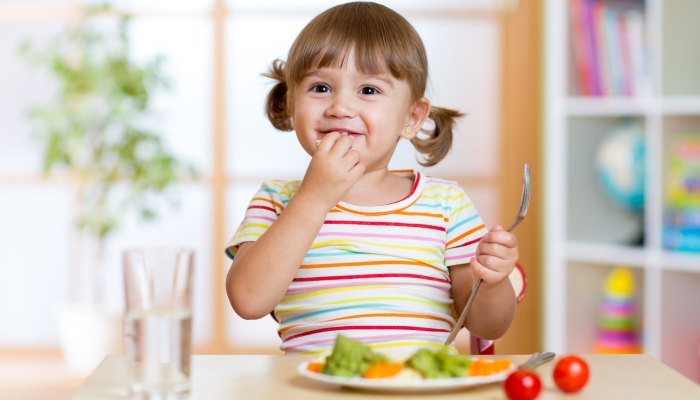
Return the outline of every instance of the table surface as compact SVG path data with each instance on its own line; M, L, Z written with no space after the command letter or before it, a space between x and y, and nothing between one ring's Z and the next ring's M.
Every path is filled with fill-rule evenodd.
M302 400L359 398L368 400L377 399L406 398L406 394L392 394L365 392L317 382L298 375L296 367L309 358L296 356L230 355L193 355L192 360L192 386L190 399L298 399ZM555 361L536 368L544 386L537 400L556 399L568 400L581 399L634 399L638 400L651 399L700 399L700 386L661 363L649 355L581 355L589 364L591 374L587 386L579 393L567 395L557 389L551 377ZM74 395L73 400L127 399L128 395L125 385L126 361L125 356L107 356ZM496 400L507 399L500 382L446 393L410 396L417 398L463 399L467 398ZM529 356L519 355L515 356L498 356L494 358L509 358L517 364L524 362Z

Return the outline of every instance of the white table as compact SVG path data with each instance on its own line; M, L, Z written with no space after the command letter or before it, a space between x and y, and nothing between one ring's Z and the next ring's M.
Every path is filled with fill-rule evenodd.
M194 355L192 359L192 389L190 399L196 400L239 399L293 399L306 400L361 399L372 400L376 399L407 398L399 394L393 395L365 392L315 382L297 374L296 366L308 358L291 356L233 355ZM644 400L700 399L700 386L648 355L582 355L589 365L591 376L587 385L582 391L574 395L567 395L557 389L551 377L555 361L538 367L536 371L542 380L543 388L538 400L556 399L569 400L579 399ZM125 385L126 371L124 356L107 356L74 395L72 400L112 400L129 398ZM421 398L462 399L507 399L501 384L492 384L455 392L410 397ZM508 358L519 364L525 361L529 356L496 356L496 358Z

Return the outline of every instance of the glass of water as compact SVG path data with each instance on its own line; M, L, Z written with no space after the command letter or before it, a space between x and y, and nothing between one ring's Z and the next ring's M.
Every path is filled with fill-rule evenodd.
M176 248L164 248L162 249L140 249L128 250L123 253L123 260L126 308L125 323L125 346L128 362L128 385L132 397L149 398L180 398L189 392L190 384L191 329L192 311L192 283L194 254L191 250Z

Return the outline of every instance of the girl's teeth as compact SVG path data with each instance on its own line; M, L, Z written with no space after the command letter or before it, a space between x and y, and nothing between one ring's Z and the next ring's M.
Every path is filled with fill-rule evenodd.
M348 134L348 132L343 132L345 131L341 132L340 131L341 136L347 136Z

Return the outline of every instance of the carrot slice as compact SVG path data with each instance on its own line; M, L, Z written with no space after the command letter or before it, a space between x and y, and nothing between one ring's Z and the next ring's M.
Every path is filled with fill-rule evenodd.
M511 361L507 359L488 360L482 359L473 360L468 369L468 376L485 376L497 373L510 368Z
M501 359L496 361L497 366L496 371L497 372L498 372L509 369L511 365L511 361L508 359Z
M310 362L307 367L308 370L313 372L320 373L321 371L322 366L323 368L324 363L320 362Z
M403 367L403 365L399 363L387 363L383 361L379 361L381 362L371 365L365 372L362 377L372 379L385 378L393 376L400 372Z

